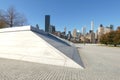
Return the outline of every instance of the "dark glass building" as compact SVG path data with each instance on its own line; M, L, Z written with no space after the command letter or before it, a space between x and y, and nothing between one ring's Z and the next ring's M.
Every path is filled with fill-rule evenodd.
M50 15L45 15L45 32L49 32L50 22Z

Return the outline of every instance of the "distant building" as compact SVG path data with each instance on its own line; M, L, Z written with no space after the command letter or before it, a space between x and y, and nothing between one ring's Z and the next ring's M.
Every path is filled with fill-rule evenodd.
M66 36L66 26L64 29L65 34Z
M56 32L56 29L54 25L52 28L52 32Z
M36 23L36 28L39 29L39 25L37 24Z
M55 31L55 26L54 25L50 25L49 29L49 33L54 33Z
M100 40L101 35L105 34L104 33L104 26L101 24L98 28L98 43Z
M45 32L49 32L50 22L50 15L45 15Z
M108 27L109 26L105 27L101 24L99 28L98 26L98 43L100 40L101 35L108 33L112 31L113 31L113 25L111 25Z
M86 37L90 42L91 43L95 43L95 34L91 29L90 31Z
M72 33L73 38L76 38L77 36L77 32L76 27L73 31L73 35Z
M120 30L120 26L119 27L118 25L117 30Z
M91 21L91 29L94 33L94 23L95 22Z
M82 27L82 34L85 35L86 33L86 27Z
M95 43L99 42L98 41L98 29L95 34Z
M61 32L59 31L55 31L54 35L55 35L59 37L61 37Z
M98 28L98 35L100 35L104 34L104 26L102 25L101 24Z
M77 35L76 40L77 42L81 42L80 41L81 34L79 30L77 30L76 37Z
M113 25L110 25L108 28L108 26L104 28L104 34L108 33L112 31L113 31Z
M72 37L71 32L72 31L68 31L67 38L69 41L70 41Z
M79 30L78 29L76 34L77 38L80 38L81 34Z
M110 25L110 29L112 29L113 31L114 27L111 23Z

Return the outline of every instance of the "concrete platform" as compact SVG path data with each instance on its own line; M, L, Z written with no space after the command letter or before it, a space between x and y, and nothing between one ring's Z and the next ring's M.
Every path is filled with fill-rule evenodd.
M82 65L83 65L79 55L78 54L75 48L75 47L72 46L49 34L30 26L25 26L21 27L17 27L2 29L0 29L0 56L1 58L5 58L21 60L33 62L35 62L47 64L62 66L68 67L77 68L83 69Z

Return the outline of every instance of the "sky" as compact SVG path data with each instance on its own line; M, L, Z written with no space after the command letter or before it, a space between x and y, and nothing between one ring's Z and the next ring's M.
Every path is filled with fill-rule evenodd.
M97 29L100 24L103 24L103 26L108 26L111 24L115 25L114 26L114 28L115 30L117 26L120 26L120 0L0 0L0 9L5 10L7 10L10 6L14 6L17 11L25 15L28 21L28 24L34 26L37 24L39 25L41 29L44 29L45 23L45 15L50 15L51 19L51 25L55 25L57 31L64 31L64 27L68 28L67 29L67 31L73 31L74 27L75 28L80 31L81 31L83 26L86 26L87 31L89 31L91 28L91 21L94 21L94 31L95 33Z

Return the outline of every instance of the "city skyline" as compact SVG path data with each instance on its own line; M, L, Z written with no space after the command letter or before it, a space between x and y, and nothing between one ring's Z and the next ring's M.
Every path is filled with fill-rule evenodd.
M119 7L120 9L119 3L120 1L116 0L105 1L103 0L96 0L98 1L93 0L87 1L89 0L83 0L85 1L79 0L80 1L74 0L75 1L71 0L72 1L67 0L63 1L59 0L53 0L49 1L45 0L38 0L34 1L32 0L28 0L22 1L24 0L18 1L14 0L8 1L10 0L3 0L5 1L0 0L0 9L5 10L9 7L12 6L14 6L18 12L24 13L28 20L28 22L29 24L34 26L37 24L39 24L40 28L43 29L44 29L45 24L44 23L45 19L44 18L45 15L50 15L51 17L51 24L55 25L57 31L64 31L64 27L66 27L67 32L69 31L73 31L74 27L75 28L80 31L83 31L81 30L83 26L86 26L87 33L90 29L91 31L91 21L94 21L94 31L96 31L101 23L102 24L105 26L109 26L108 25L112 24L116 27L113 29L117 29L115 28L120 25L120 18L119 13L120 15ZM4 2L4 6L3 4Z

